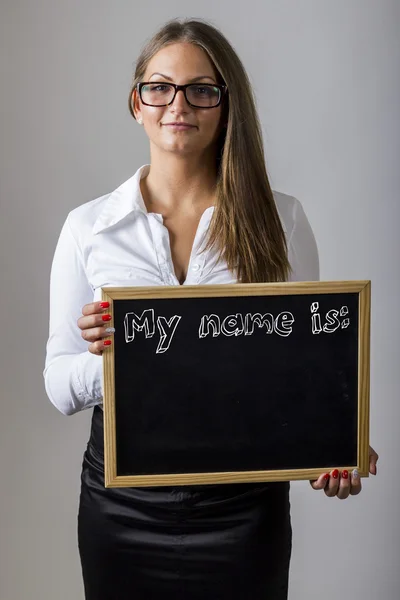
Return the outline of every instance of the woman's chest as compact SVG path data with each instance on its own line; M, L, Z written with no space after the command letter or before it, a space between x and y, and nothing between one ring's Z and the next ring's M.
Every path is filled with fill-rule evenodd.
M180 284L184 283L187 277L191 260L196 258L197 250L195 242L199 227L200 217L186 218L176 217L174 218L164 219L163 224L168 233L168 240L172 266L176 277Z
M204 251L204 231L199 229L195 221L185 223L176 221L165 226L160 215L150 214L143 219L133 219L92 236L85 253L86 257L85 265L88 280L94 291L94 301L101 298L101 287L147 286L172 285L188 285L226 283L235 283L236 280L223 261L219 261L216 252L209 250Z

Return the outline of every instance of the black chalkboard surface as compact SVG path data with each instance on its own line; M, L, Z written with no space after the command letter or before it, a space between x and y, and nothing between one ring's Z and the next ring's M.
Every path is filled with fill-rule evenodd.
M311 479L333 468L358 468L362 476L368 476L370 281L356 281L139 288L102 288L102 298L110 302L115 333L111 347L104 352L105 483L107 487L201 484L224 482Z

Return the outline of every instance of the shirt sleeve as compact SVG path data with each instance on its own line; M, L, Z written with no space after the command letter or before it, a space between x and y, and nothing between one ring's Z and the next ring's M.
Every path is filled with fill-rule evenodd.
M291 276L289 278L290 281L317 281L320 279L319 258L317 245L314 234L303 208L300 202L296 199L294 206L294 225L288 243L288 255L292 270Z
M47 395L55 407L66 416L102 403L103 398L102 383L102 358L87 351L88 344L81 336L77 321L82 314L82 307L93 300L93 291L89 283L85 272L82 253L73 234L68 216L61 231L52 263L50 281L50 311L49 334L46 349L45 369L43 373Z

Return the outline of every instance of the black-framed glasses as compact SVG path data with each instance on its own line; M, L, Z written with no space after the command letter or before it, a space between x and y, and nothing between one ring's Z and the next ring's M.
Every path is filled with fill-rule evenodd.
M157 107L170 105L173 102L178 91L182 90L189 105L198 108L214 108L220 105L223 96L227 90L227 86L219 84L214 84L196 83L181 85L163 82L138 82L137 87L140 98L143 104Z

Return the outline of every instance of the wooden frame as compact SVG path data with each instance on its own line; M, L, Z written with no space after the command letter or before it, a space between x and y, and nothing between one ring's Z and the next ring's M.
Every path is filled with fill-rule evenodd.
M102 300L110 303L109 313L113 319L113 301L121 299L188 298L232 296L287 295L309 294L357 293L359 297L358 342L358 413L357 464L337 465L337 468L350 470L357 468L361 477L369 477L369 422L370 338L370 281L328 281L324 282L308 282L195 286L127 287L114 287L102 288ZM117 476L115 400L114 387L114 351L112 345L103 352L104 372L103 376L104 406L105 487L114 487L181 485L219 483L274 481L285 481L305 479L316 479L325 471L319 468L294 470L197 473Z

